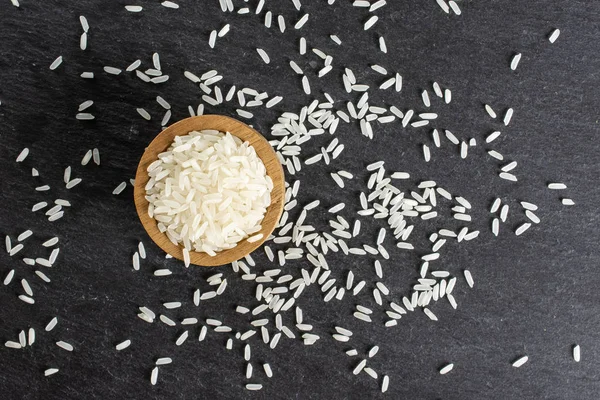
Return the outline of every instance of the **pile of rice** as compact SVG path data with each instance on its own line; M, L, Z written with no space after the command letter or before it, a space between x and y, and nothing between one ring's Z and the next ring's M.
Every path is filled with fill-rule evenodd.
M156 220L159 230L165 233L174 244L181 245L188 251L204 252L212 256L222 250L233 248L242 240L260 231L263 218L271 201L272 181L266 172L266 168L252 146L229 133L224 133L217 130L190 131L186 136L177 136L167 151L160 153L157 160L150 164L147 170L150 178L145 188L149 216ZM257 240L262 236L258 234L251 238Z

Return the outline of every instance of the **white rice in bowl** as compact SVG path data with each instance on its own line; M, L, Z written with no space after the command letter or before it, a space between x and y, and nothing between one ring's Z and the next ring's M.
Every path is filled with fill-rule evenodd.
M150 178L145 188L149 216L155 219L159 230L167 235L174 244L181 245L189 251L204 252L212 256L220 251L233 248L242 240L260 231L263 218L271 201L272 181L266 172L266 168L252 146L229 133L224 133L217 130L203 130L176 137L170 147L158 156L157 160L150 164L147 170Z

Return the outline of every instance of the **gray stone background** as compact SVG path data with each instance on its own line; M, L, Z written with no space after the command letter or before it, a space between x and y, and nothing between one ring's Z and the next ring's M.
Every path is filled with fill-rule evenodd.
M0 340L15 340L20 330L35 327L39 337L34 345L21 350L0 347L0 397L5 399L260 398L295 399L369 398L422 399L595 399L599 392L600 334L598 252L599 147L598 143L600 6L595 1L461 1L462 16L445 15L433 0L392 2L375 12L381 20L366 33L361 26L370 14L346 1L305 1L298 13L290 1L267 1L265 9L285 16L288 28L284 34L263 26L264 13L254 16L255 1L235 1L236 7L251 6L251 14L222 13L217 1L178 0L179 10L164 9L159 2L23 0L19 9L4 0L0 1L0 233L14 238L27 228L35 231L23 251L13 258L0 251L0 278L14 268L17 274L9 286L0 286ZM227 335L210 332L206 341L197 343L198 326L183 347L173 345L182 330L157 322L148 325L136 317L137 307L145 305L161 313L163 301L183 301L185 306L168 314L172 317L220 318L235 329L246 330L250 319L234 313L236 304L250 304L255 288L225 266L217 270L187 269L151 244L136 216L130 186L118 197L110 193L122 181L131 178L145 146L159 131L163 111L153 99L160 94L173 105L173 122L187 116L187 105L198 106L202 92L183 76L184 69L199 73L215 68L224 75L222 88L250 86L285 99L273 109L257 108L251 123L269 138L269 129L282 111L297 111L325 91L333 96L338 110L361 95L345 93L340 79L344 66L353 69L359 80L375 88L385 79L367 68L375 63L404 75L403 92L371 90L371 103L424 110L419 93L434 81L452 89L453 103L444 107L438 100L431 109L441 115L433 125L479 141L464 161L447 141L425 164L419 146L430 141L430 127L402 129L399 124L375 125L374 141L361 136L357 123L341 124L336 134L346 149L333 165L316 164L287 180L302 179L300 204L320 198L324 206L311 223L325 230L328 206L346 200L345 218L354 219L360 190L366 189L366 165L381 158L388 169L410 171L414 184L427 178L472 201L472 228L483 232L473 243L447 244L438 265L460 278L454 293L460 307L455 311L444 301L431 307L440 320L434 323L419 312L403 317L396 328L384 328L385 314L378 310L371 325L351 317L356 304L375 306L369 291L325 304L319 288L309 287L297 303L322 339L310 347L297 340L282 340L274 351L253 338L254 381L264 384L262 392L246 392L245 366L239 342L231 352L223 348ZM413 235L414 252L401 251L388 244L393 260L384 261L384 281L396 299L408 292L418 274L419 258L429 247L427 236L437 228L460 226L449 218L423 224ZM103 65L124 68L139 57L147 69L156 51L170 80L162 85L145 84L128 72L115 77L102 72ZM56 234L62 251L54 268L45 271L53 281L45 285L20 258L45 256L40 244ZM351 346L363 354L375 343L382 348L370 364L378 373L390 375L389 393L380 394L380 380L350 373L359 359L343 354ZM373 257L345 257L341 254L327 257L336 277L343 282L348 270L374 283ZM209 290L204 279L217 271L225 274L230 286L219 299L192 306L193 289ZM73 204L62 219L54 223L29 210L35 202L63 197ZM489 206L496 195L511 205L511 213L498 238L491 236ZM298 55L299 36L307 36L308 44L334 56L334 70L321 80L315 76L322 63L314 54ZM517 184L497 178L498 165L483 150L493 147L517 162ZM517 204L524 199L538 204L541 222L518 238L512 232L525 219ZM314 95L306 96L288 63L293 58L309 75ZM501 116L508 106L516 110L509 128L489 118L482 107L490 103ZM328 173L344 168L356 175L345 191L335 187ZM148 258L137 273L131 269L131 257L140 239L147 245ZM150 386L149 375L156 357L172 356L174 363L160 369L158 386ZM88 50L79 50L79 15L85 15L91 25ZM75 121L78 103L92 98L95 121ZM68 192L62 183L63 169L69 164L84 182ZM17 299L23 277L31 283L37 303L30 306ZM87 149L99 148L103 164L83 167L79 163ZM330 339L335 324L355 331L348 345ZM209 49L208 34L230 22L232 31ZM362 239L373 243L379 225L364 217ZM312 155L332 138L326 136L305 145L306 154ZM206 111L235 116L235 101ZM483 138L498 127L504 133L492 146L485 146ZM548 181L566 182L570 189L561 193L545 189ZM256 252L257 270L272 268L261 250ZM475 287L470 290L461 276L466 267L474 273ZM518 69L512 72L508 65L514 52L524 53ZM284 272L296 275L307 262L287 263ZM576 343L582 346L582 362L574 363L570 347ZM259 368L262 361L271 363L275 376L268 380ZM377 50L377 35L385 35L389 51L386 55ZM151 272L162 266L175 272L168 278L154 277ZM54 344L58 339L73 343L75 352L67 353ZM292 26L306 11L310 21L298 32ZM517 370L510 363L525 353L531 360ZM452 372L442 377L437 370L448 361L456 364ZM143 4L143 13L126 13L124 4ZM265 48L272 62L265 66L254 48ZM23 146L32 151L23 164L14 163ZM115 344L128 338L134 343L125 351L115 352ZM59 54L66 60L55 72L47 68ZM555 27L563 32L554 45L546 37ZM54 315L60 320L49 334L42 329ZM135 108L144 106L154 118L145 122ZM49 367L61 368L59 373L46 379L42 372ZM574 198L576 207L561 206L559 197ZM95 80L80 79L82 71L95 71ZM50 184L51 192L35 192L35 186ZM339 47L328 38L335 33L344 41ZM32 166L40 170L40 177L31 177Z

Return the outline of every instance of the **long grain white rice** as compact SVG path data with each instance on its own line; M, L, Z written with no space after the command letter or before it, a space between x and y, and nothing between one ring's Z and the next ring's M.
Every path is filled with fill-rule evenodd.
M94 115L93 115L90 113L77 113L76 115L76 119L79 120L91 120L95 119Z
M165 113L163 118L161 122L161 126L163 126L163 127L167 125L172 115L172 111L171 110L167 110Z
M500 218L502 222L506 222L509 210L509 206L506 204L504 205L503 205L501 210L500 213Z
M21 282L23 288L27 295L32 296L33 296L33 292L30 285L29 284L26 279L22 279Z
M513 367L518 368L525 364L528 360L528 356L522 356L513 362L512 365Z
M34 304L35 302L36 301L32 298L28 296L24 295L19 295L18 298L24 302L30 304Z
M388 89L389 88L395 84L396 80L396 78L394 77L392 77L383 82L379 87L379 89L384 90Z
M505 180L515 182L517 181L517 177L513 174L506 172L500 172L499 175L499 177Z
M277 345L281 337L281 333L276 333L271 340L269 347L272 349L274 349Z
M115 346L117 351L120 351L130 346L131 344L131 340L128 339L120 343Z
M27 230L23 232L17 237L17 240L20 242L26 239L32 235L34 233L30 230Z
M379 346L374 346L369 350L368 355L368 357L371 358L375 356L379 350Z
M442 375L444 375L451 371L453 369L454 365L453 363L448 363L450 364L447 364L440 369L439 372Z
M458 5L454 0L450 0L448 3L448 4L452 10L456 15L461 15L461 11L459 6Z
M24 148L19 154L17 158L16 157L16 162L21 162L25 160L29 153L29 149L28 148Z
M331 173L330 175L335 182L340 188L344 188L345 185L344 182L337 173Z
M354 375L358 375L364 368L366 365L366 359L364 359L360 361L354 369L353 372Z
M80 37L80 49L82 50L86 50L87 48L87 34L85 31Z
M68 351L72 352L73 350L74 349L72 345L66 342L62 341L58 341L57 343L56 341L56 345L61 348Z
M492 222L492 233L495 235L493 236L498 236L499 232L499 220L498 218L494 218Z
M16 246L12 247L10 251L9 250L9 255L12 256L16 254L21 250L24 248L23 244L17 244Z
M150 381L152 385L156 385L158 377L158 371L159 371L158 367L155 366L152 370L151 373Z
M138 245L138 252L141 258L144 259L146 258L146 252L144 244L141 242L139 242Z
M550 43L554 43L558 38L560 34L560 30L559 29L555 29L551 34L548 39Z
M261 58L265 64L269 64L270 63L270 59L268 55L265 50L261 49L262 48L257 48L256 50Z
M136 271L140 269L139 255L138 252L135 252L132 258L132 265L134 269Z
M151 78L143 72L139 70L135 70L136 76L141 80L145 82L151 82Z
M463 141L464 142L461 142L460 154L462 159L464 159L467 157L468 147L467 143Z
M499 208L501 204L501 200L500 198L496 198L493 203L490 209L490 213L496 213Z
M388 375L384 375L382 381L381 388L381 392L384 393L388 390L389 384L389 377ZM440 0L442 1L444 0Z
M497 116L495 112L490 105L486 104L485 105L485 109L487 113L488 113L490 117L495 119Z
M349 349L351 350L347 350L346 353L349 356L354 356L358 355L358 353L356 349Z
M201 331L200 329L199 339L197 340L202 341L205 339L207 332L207 328L206 326L202 326Z
M189 332L186 330L178 337L175 344L178 346L181 346L186 340L188 338Z
M369 12L372 12L386 5L387 4L385 0L378 0L370 5Z
M423 311L428 318L434 321L438 321L438 319L436 315L430 310L427 308L423 308Z
M280 96L276 96L272 98L266 103L266 108L270 108L274 106L280 102L283 98Z
M581 358L581 352L580 345L574 345L573 348L573 358L575 362L580 362Z
M168 1L164 1L160 4L167 8L176 9L180 8L179 7L179 5L171 1L170 1L166 0Z
M59 56L52 62L49 68L51 69L49 70L54 70L58 68L62 63L63 61L63 57L61 56Z
M305 37L301 37L299 43L299 53L302 55L306 54L307 44Z
M57 317L53 317L51 321L46 325L45 330L47 332L49 332L53 330L56 325L57 325L58 321Z
M519 236L520 235L522 234L531 227L531 223L524 223L518 227L515 231L515 235Z
M429 122L428 120L419 120L421 121L416 121L411 123L411 126L415 128L419 127L426 126L430 123Z
M377 22L379 18L375 15L373 15L366 21L364 25L364 29L365 31L369 29Z
M486 137L486 143L490 143L492 142L500 136L501 132L499 131L495 131Z
M88 32L89 30L89 25L86 17L85 16L81 16L79 17L80 23L84 32Z
M28 333L28 340L27 344L30 346L33 345L36 339L35 332L34 328L29 328Z
M113 75L119 75L122 71L121 69L109 66L106 66L103 68L106 73Z
M5 247L7 252L10 253L12 249L12 244L10 236L6 235L5 238ZM44 202L44 204L42 207L42 208L46 206L48 204Z
M302 79L302 86L304 91L307 95L311 93L310 82L309 84L308 78L307 76L303 76Z
M534 211L538 210L538 206L532 203L523 201L519 204L526 210Z
M432 120L437 119L438 115L439 114L433 113L421 113L417 116L419 116L419 118L427 120Z
M123 181L114 189L112 193L113 195L117 195L121 193L126 187L126 183L127 182Z
M537 224L540 223L540 219L531 211L526 209L525 214L532 222Z
M172 359L169 357L161 357L156 360L155 365L158 366L163 365L167 365L172 363Z
M510 122L513 115L514 110L512 108L508 108L506 112L504 117L503 120L505 126L508 126Z
M422 100L425 107L430 107L431 105L431 104L428 92L427 90L423 90L421 96L422 94Z
M471 272L468 270L464 270L464 276L470 288L473 288L474 284L474 281Z
M309 14L307 13L302 16L295 25L294 28L297 29L301 29L308 20L309 18Z
M516 53L518 54L514 55L511 61L510 66L511 70L515 71L521 59L522 55L521 53Z
M264 363L263 366L264 371L266 376L270 378L273 376L273 373L271 368L269 364L268 363Z
M151 119L151 117L150 115L145 109L141 108L137 108L136 110L144 119L149 120Z
M83 111L93 105L94 103L92 100L88 100L81 103L78 108L78 111Z
M168 309L174 309L179 308L183 305L182 304L181 302L166 302L162 304L164 305L163 306Z
M408 179L410 178L410 174L406 172L395 172L391 174L391 178L394 179Z
M22 346L19 342L11 341L10 340L5 342L5 347L10 348L17 349L21 349L22 347Z
M332 336L336 341L343 342L347 342L351 339L349 337L341 334L333 334Z
M429 147L425 144L423 144L422 147L424 159L427 163L428 162L431 160L431 155Z
M366 373L374 379L377 379L378 377L376 371L369 367L365 367L364 370L365 374Z
M442 98L443 98L443 93L440 86L438 82L434 82L432 86L435 94L436 94L437 97Z
M396 73L395 76L395 90L396 92L400 92L402 88L403 79L401 75L398 73ZM393 112L393 108L389 109ZM397 116L400 118L401 118L401 116Z
M567 188L567 186L563 183L548 183L547 187L549 188L547 189L558 190L562 190Z
M353 313L354 317L363 321L367 322L371 322L371 318L367 315L359 311Z
M236 157L248 157L248 162L255 167L255 171L246 169L245 174L250 174L255 181L247 190L259 190L259 198L252 204L263 212L252 217L248 220L247 225L239 226L243 230L253 233L261 229L259 223L266 207L270 202L269 193L272 187L272 182L267 178L264 166L257 156L253 148L242 144L240 140L230 135L217 134L207 131L203 133L194 132L189 135L178 137L171 148L174 153L189 158L193 153L192 146L196 149L209 148L215 145L222 146L228 146L234 153ZM235 242L225 243L225 237L221 238L213 235L208 236L212 231L194 234L188 230L185 237L181 239L186 249L191 250L193 240L196 251L204 251L211 255L224 248L232 248L241 238L237 233ZM177 204L167 198L163 201L160 197L163 189L158 185L154 190L150 184L150 189L146 189L153 202L157 201L153 214L155 218L159 215L169 216L170 203ZM156 164L149 172L150 178L157 177L161 179L170 173L162 171L164 167L174 168L163 162L163 168ZM233 203L233 199L224 199L220 193L218 210L225 211ZM207 207L218 207L208 205L217 203L216 194L212 194L203 197L203 201L207 201ZM198 227L202 219L192 214L188 217L184 214L191 222L194 218ZM230 214L225 214L224 226L230 223ZM174 238L182 235L176 231L171 231L170 235ZM239 163L229 168L233 170L240 168ZM207 168L207 162L203 161L204 168ZM233 178L225 177L226 182ZM206 186L198 190L207 190ZM215 201L208 199L215 196ZM209 213L205 218L211 218ZM208 220L203 225L208 226Z
M52 282L51 281L42 271L36 270L35 273L41 279L45 282L48 283Z
M216 43L217 33L217 31L216 30L212 30L209 36L209 46L210 48L214 48Z

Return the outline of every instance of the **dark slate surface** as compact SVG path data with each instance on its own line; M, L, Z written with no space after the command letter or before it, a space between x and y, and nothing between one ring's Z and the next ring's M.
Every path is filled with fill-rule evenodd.
M16 340L19 331L33 325L39 335L36 344L21 351L0 347L0 397L6 399L245 398L542 399L595 399L599 392L600 334L598 252L598 111L600 8L595 1L461 2L463 16L445 15L433 1L392 3L376 12L380 20L370 32L361 29L369 13L341 0L328 7L325 1L304 2L311 19L300 32L290 28L301 15L289 1L268 3L265 9L285 15L289 29L283 34L262 25L263 15L222 14L217 2L180 0L180 10L165 9L157 2L143 2L144 12L135 15L124 11L125 1L23 1L20 10L2 0L0 12L0 232L14 238L26 228L35 231L18 257L0 251L0 278L14 267L17 276L9 286L0 286L0 340ZM342 214L352 220L366 179L365 164L383 158L389 170L409 170L415 180L432 179L474 205L472 229L483 230L476 242L447 244L437 265L460 277L455 292L459 307L455 312L445 301L431 307L441 320L435 324L418 312L404 317L396 328L383 328L384 314L378 310L371 325L352 318L354 304L375 305L369 293L375 280L371 257L328 256L336 277L343 281L349 268L370 283L362 294L325 304L318 288L309 287L298 303L322 340L310 348L295 340L282 340L274 352L253 338L254 382L264 383L262 392L246 392L241 344L232 351L223 349L227 335L210 332L205 342L197 343L198 327L190 328L191 338L180 348L173 343L183 329L144 323L135 316L138 306L145 305L162 314L164 301L184 301L183 308L165 313L172 317L220 318L235 329L247 330L249 318L234 314L235 304L252 304L254 285L244 282L227 267L218 270L186 269L151 244L136 217L130 186L120 197L110 194L120 181L131 178L145 146L160 129L162 110L153 100L159 93L173 105L173 121L187 116L187 105L197 106L201 92L181 75L185 69L200 73L215 67L225 75L224 85L250 86L286 97L274 110L256 109L253 124L265 133L281 111L297 111L310 100L287 63L294 58L309 74L315 94L324 90L335 97L337 109L359 96L348 96L341 87L341 67L352 67L360 81L376 86L385 79L367 69L373 62L402 73L406 83L402 93L372 91L372 103L424 110L418 94L436 80L453 91L453 102L446 107L436 100L433 109L441 114L434 126L479 139L466 162L446 140L428 165L423 162L419 145L430 142L428 128L403 130L398 124L376 126L375 141L362 138L356 124L341 125L337 135L347 148L335 164L302 169L301 204L319 197L326 208L342 200L349 204ZM428 251L427 235L439 227L458 228L461 224L447 219L427 223L413 234L415 253L390 249L394 260L384 262L384 279L395 300L407 292L418 273L418 256ZM145 84L129 74L110 76L101 71L104 64L124 68L139 57L148 68L155 50L171 80L163 85ZM39 244L57 234L62 251L46 285L19 258L48 255ZM389 393L380 394L380 380L350 373L358 361L342 352L353 346L363 355L374 343L382 348L369 365L391 378ZM195 308L190 300L194 289L208 290L205 277L223 271L230 284L224 295ZM42 214L29 211L34 202L65 197L74 205L61 220L50 224ZM319 81L315 75L322 62L313 54L302 57L297 53L299 35L334 57L334 71ZM498 239L491 237L488 208L496 195L512 206L509 220ZM498 166L483 150L493 147L518 163L518 184L502 181L496 176ZM517 204L521 199L539 204L542 222L518 238L511 232L525 219ZM507 129L487 117L482 104L491 103L498 112L514 107L513 121ZM328 173L343 168L356 174L347 191L333 188ZM138 240L145 242L149 256L138 273L131 270L131 258ZM74 121L78 103L93 98L94 122ZM88 51L79 50L79 15L86 15L91 25ZM208 46L208 33L229 22L233 30L212 51ZM155 357L171 356L175 363L161 368L157 387L148 383ZM17 300L22 277L31 282L37 303L31 306ZM336 324L356 332L349 344L335 343L329 336ZM68 192L62 183L62 172L68 164L84 182ZM82 167L79 163L86 150L96 147L101 151L102 165ZM373 242L378 225L365 218L361 242ZM306 145L305 159L331 138L323 136ZM504 135L491 146L484 146L483 137L500 127ZM569 187L566 193L546 190L547 181L565 181ZM470 291L461 276L464 268L472 270L477 285ZM508 65L515 50L524 54L517 72L510 71ZM520 355L529 354L530 362L517 371L509 363ZM387 56L377 50L377 34L385 34L389 49ZM152 276L153 269L170 267L175 273L166 279ZM235 103L206 110L235 116ZM572 362L571 345L582 345L582 363ZM266 48L273 62L263 65L254 48ZM75 352L64 352L53 343L60 339L74 344ZM259 362L270 362L276 376L264 378ZM24 146L32 152L23 165L13 162ZM447 362L455 362L454 371L442 377L436 370ZM42 329L53 316L59 316L59 325L49 334ZM149 123L138 116L135 107L145 107L154 117ZM553 46L545 38L557 26L563 33ZM115 352L115 344L128 338L134 343L126 351ZM327 217L322 211L311 222L324 230ZM286 264L285 271L297 275L304 262ZM66 59L57 71L47 69L59 54ZM576 207L561 207L559 197L573 197ZM60 373L44 379L43 369L59 367ZM82 71L95 71L94 81L78 78ZM327 37L335 32L344 42L340 48ZM271 267L259 250L259 270ZM35 186L51 184L51 192L35 192ZM31 166L40 170L40 178L31 178ZM294 324L289 311L283 321Z

